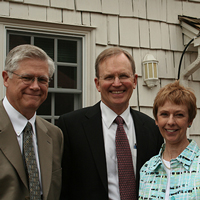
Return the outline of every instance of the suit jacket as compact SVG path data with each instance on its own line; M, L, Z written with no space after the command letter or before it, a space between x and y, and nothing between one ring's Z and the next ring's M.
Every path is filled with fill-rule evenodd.
M58 126L62 129L64 136L64 150L62 166L63 164L63 182L61 195L61 199L64 200L104 200L108 199L108 186L106 162L101 116L100 103L98 103L91 107L81 109L61 116L58 121ZM157 154L163 142L163 139L153 119L142 113L131 109L131 114L133 118L135 127L137 144L137 168L136 172L137 190L139 187L139 171L143 164L153 156Z
M22 156L15 132L12 125L10 120L3 106L2 101L0 101L0 200L20 200L29 199L29 193L27 180L26 173L24 167ZM61 186L61 178L62 174L61 163L63 147L63 135L60 129L40 117L36 117L36 128L40 166L42 183L43 197L44 200L54 200L59 199Z

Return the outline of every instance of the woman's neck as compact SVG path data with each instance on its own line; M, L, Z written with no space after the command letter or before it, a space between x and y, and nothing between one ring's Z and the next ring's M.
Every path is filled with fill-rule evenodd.
M163 159L169 161L172 159L174 159L178 157L182 152L189 144L189 142L187 139L183 144L183 142L179 144L169 144L167 141L166 144L165 149L163 153Z

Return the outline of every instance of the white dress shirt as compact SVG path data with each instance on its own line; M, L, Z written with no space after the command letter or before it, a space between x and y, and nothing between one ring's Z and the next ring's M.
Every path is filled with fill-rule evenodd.
M117 159L115 141L115 137L117 128L117 124L113 122L118 115L108 107L102 102L101 101L100 105L102 116L103 131L105 147L106 157L107 168L108 180L108 187L109 199L112 200L120 200L119 186L118 179L118 170ZM134 171L136 176L136 159L137 151L136 144L135 129L133 119L130 112L130 107L128 107L120 116L124 119L125 123L124 124L124 129L127 135L129 142L133 160Z
M23 131L28 121L30 122L33 128L33 143L36 160L39 174L39 177L41 189L42 192L41 175L40 170L40 166L38 152L37 138L36 133L35 124L36 116L36 112L34 115L30 120L28 120L11 105L6 97L3 100L3 105L10 119L16 134L20 149L22 154L23 154Z

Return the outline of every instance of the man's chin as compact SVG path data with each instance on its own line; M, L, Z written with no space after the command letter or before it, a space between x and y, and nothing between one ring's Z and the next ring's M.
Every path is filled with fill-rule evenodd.
M30 101L26 103L26 106L27 110L28 108L33 110L33 109L37 110L41 104L41 102L39 101Z

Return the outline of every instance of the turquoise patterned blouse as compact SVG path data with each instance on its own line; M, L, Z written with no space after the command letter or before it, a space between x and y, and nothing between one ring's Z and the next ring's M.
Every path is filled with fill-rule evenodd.
M197 144L194 140L189 140L190 143L185 149L177 158L170 161L170 168L171 166L170 175L170 183L169 200L189 200L196 199L200 200L200 150ZM144 164L140 171L140 180L139 199L147 199L151 200L160 199L165 199L165 195L167 183L167 174L161 159L161 155L165 148L165 144L163 144L158 155L153 157L148 161Z

